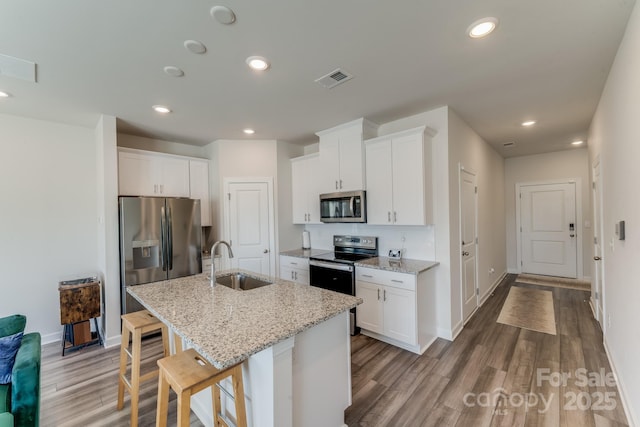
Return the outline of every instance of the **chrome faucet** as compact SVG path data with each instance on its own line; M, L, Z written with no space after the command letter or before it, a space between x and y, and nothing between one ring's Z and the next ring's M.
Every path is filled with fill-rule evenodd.
M215 256L215 252L219 244L223 244L228 248L228 252L229 258L234 258L233 252L229 243L225 241L221 240L215 242L212 246L210 252L212 259L211 265L210 284L212 287L215 286L216 275L215 274L215 265L214 260Z

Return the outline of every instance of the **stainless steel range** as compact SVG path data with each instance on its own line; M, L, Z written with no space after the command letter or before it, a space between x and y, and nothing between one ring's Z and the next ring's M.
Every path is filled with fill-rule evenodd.
M354 263L364 259L378 256L378 238L369 236L357 236L335 235L333 239L335 251L310 257L310 285L355 296L355 268ZM356 335L360 331L356 326L356 311L354 307L351 311L351 334Z

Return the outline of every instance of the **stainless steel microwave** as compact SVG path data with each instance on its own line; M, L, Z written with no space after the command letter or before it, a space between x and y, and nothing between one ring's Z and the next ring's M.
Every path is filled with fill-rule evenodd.
M352 192L343 192L320 194L320 218L321 222L330 223L366 223L366 191L354 191Z

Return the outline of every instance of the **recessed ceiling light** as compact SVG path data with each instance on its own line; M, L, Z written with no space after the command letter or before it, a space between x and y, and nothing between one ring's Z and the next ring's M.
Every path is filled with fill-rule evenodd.
M0 98L6 98L10 97L10 94L2 91L0 91Z
M162 114L166 114L171 112L171 111L168 107L161 105L154 105L152 108L157 112Z
M191 52L195 54L203 54L207 51L206 46L202 43L198 41L194 40L186 40L184 43L184 47Z
M255 132L256 131L250 128L247 128L243 130L244 133L250 135L254 134Z
M223 6L213 6L210 11L211 16L218 22L222 24L228 25L233 23L237 19L233 11L227 7Z
M481 38L486 36L495 30L498 24L498 19L493 17L487 17L478 20L474 22L469 26L467 30L467 34L472 38Z
M251 56L246 59L246 63L253 69L259 71L263 71L269 68L270 65L266 58L259 56Z
M579 145L583 144L584 141L580 140L578 140L573 142L570 144L578 146Z
M165 66L163 70L167 74L174 77L180 77L184 76L184 71L181 69L175 66Z
M531 126L537 123L536 122L535 120L530 120L528 121L522 122L522 124L520 125L527 127Z

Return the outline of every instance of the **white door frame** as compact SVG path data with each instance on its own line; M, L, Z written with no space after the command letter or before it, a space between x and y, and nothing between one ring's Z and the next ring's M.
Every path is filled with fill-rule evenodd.
M462 283L463 273L462 250L463 252L462 241L462 193L461 189L462 183L462 175L463 171L473 175L476 179L476 189L477 187L477 174L473 169L467 168L460 163L458 165L458 201L459 205L458 232L458 249L459 269L461 288L461 295L460 299L461 307L461 312L464 318L465 295L464 297L464 283ZM476 307L463 322L465 323L470 320L473 314L479 308L480 302L478 272L478 242L477 238L478 232L478 196L477 192L474 198L475 220L475 233L476 235L474 240L475 252L475 281L474 286L476 297Z
M569 178L567 179L561 179L544 181L524 182L515 184L516 216L516 225L517 273L522 273L522 257L521 218L521 198L520 200L521 187L528 186L572 183L575 185L576 207L575 206L576 216L576 257L577 279L584 279L583 262L583 230L582 199L581 178Z
M273 177L223 177L223 195L224 204L223 213L223 233L224 239L228 241L230 237L230 208L228 194L230 185L236 183L266 183L268 190L268 200L269 204L268 208L269 216L269 250L271 255L269 263L271 276L276 276L276 263L275 220L273 181ZM224 267L229 269L229 266Z
M593 260L592 281L591 303L595 318L600 323L603 334L606 332L606 326L605 317L606 310L604 297L605 293L605 277L604 273L605 269L604 260L605 253L603 241L604 232L603 221L603 204L602 165L599 154L592 164L593 196L592 204L594 224L593 222L594 233L599 239L601 261L597 261ZM595 294L598 290L598 279L600 282L598 300L595 299ZM596 200L596 186L599 186L599 200ZM595 182L596 171L598 171L598 183ZM599 212L596 216L596 208ZM594 257L595 255L595 246L594 248Z

